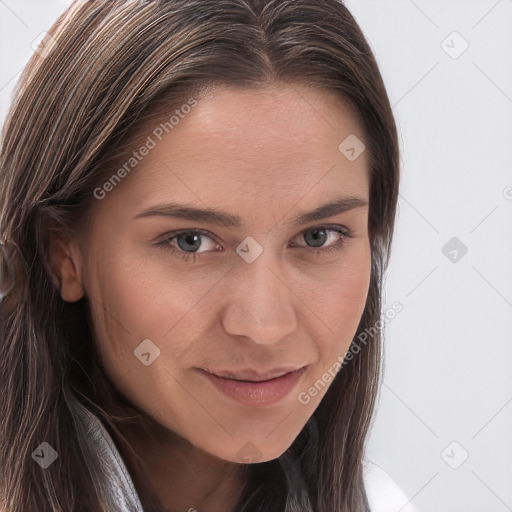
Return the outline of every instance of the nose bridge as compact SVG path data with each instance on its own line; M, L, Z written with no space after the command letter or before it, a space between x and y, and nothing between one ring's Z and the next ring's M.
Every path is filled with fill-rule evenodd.
M270 249L266 250L259 249L251 239L239 245L237 252L242 255L231 273L227 303L223 320L225 330L233 335L244 335L261 344L270 344L275 343L296 329L296 315L293 303L294 296L287 283L279 259Z

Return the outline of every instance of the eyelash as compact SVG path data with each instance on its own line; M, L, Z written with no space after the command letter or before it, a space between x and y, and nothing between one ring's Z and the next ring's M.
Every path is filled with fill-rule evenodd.
M212 239L206 231L195 229L189 229L172 232L163 240L157 243L156 245L187 261L191 259L195 262L204 254L208 254L209 251L205 253L187 253L171 245L171 241L180 235L187 234L193 234L205 236ZM327 226L319 226L317 227L309 228L296 235L298 236L311 231L321 230L337 232L341 235L340 239L335 243L325 248L316 248L307 246L302 248L308 248L318 255L325 255L334 253L340 251L347 244L347 238L352 238L350 231L339 227ZM295 244L294 247L300 247Z

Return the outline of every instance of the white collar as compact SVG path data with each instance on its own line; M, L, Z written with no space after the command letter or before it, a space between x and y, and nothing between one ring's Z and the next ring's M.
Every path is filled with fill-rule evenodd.
M103 469L106 480L104 484L106 491L113 499L116 508L111 512L144 512L139 498L134 486L133 482L117 448L108 432L98 417L85 407L76 401L76 411L79 417L78 419L82 421L86 429L85 449L89 450L96 454Z
M140 500L128 471L111 437L97 416L76 401L80 419L86 424L86 442L98 456L104 468L107 480L106 485L107 489L115 499L116 507L112 512L144 512ZM418 512L400 488L392 479L384 469L369 460L364 460L363 474L368 501L372 512Z

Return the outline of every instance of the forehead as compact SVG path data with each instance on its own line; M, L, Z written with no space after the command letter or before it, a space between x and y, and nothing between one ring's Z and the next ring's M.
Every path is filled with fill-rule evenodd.
M209 205L230 197L233 202L240 202L257 207L270 202L303 197L324 198L330 191L356 195L368 197L369 177L367 151L363 152L356 160L350 161L338 147L348 136L364 141L364 133L355 109L333 92L299 85L282 84L256 89L225 87L213 91L198 99L195 108L185 110L170 121L179 106L173 105L168 114L144 127L138 140L143 143L151 139L151 149L116 189L115 194L122 190L133 205L146 205L149 200L165 200L175 196L197 202L198 198Z

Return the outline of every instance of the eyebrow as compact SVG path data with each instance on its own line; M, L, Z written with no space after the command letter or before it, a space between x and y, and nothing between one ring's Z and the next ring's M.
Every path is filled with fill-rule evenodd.
M197 208L189 205L174 203L157 205L135 216L134 219L156 216L163 216L183 219L227 227L239 227L245 225L240 217L221 210L217 210L209 208L203 209ZM342 196L331 201L308 212L302 211L291 219L287 225L293 226L297 226L311 222L320 220L358 208L363 208L368 206L368 201L360 197L348 196Z

